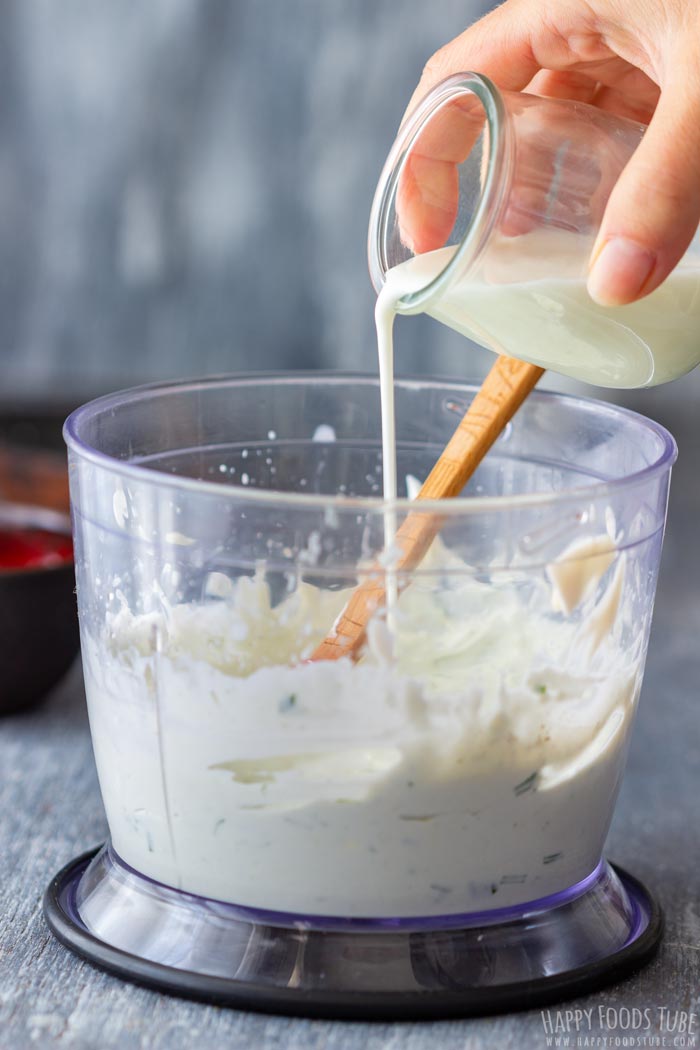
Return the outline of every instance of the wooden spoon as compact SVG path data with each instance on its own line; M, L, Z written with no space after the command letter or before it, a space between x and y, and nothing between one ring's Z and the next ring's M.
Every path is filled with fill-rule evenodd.
M416 500L434 500L454 498L460 494L465 485L497 438L541 377L545 369L502 355L496 361L450 440L420 490ZM310 658L314 661L336 659L348 655L357 660L365 641L367 623L376 610L386 603L386 568L377 563L368 577L353 593L331 632L317 647ZM408 573L420 563L442 525L444 517L438 514L410 513L397 532L394 543L401 553L391 573Z

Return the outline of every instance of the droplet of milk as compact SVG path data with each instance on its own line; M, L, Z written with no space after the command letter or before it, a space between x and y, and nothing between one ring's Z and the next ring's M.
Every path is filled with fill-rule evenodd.
M115 490L113 496L113 511L118 527L124 528L129 516L127 497L120 483Z
M405 481L407 496L409 500L415 500L423 484L414 475L406 474Z
M336 433L333 427L327 424L319 424L316 428L311 439L315 442L336 442Z
M206 577L203 589L204 596L214 598L228 598L233 592L233 585L231 580L223 573L212 571Z
M177 531L170 531L165 534L166 542L173 545L182 546L190 546L194 544L196 540Z

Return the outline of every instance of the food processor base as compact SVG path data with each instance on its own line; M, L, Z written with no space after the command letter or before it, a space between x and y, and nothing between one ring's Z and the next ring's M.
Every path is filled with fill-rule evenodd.
M344 919L293 916L239 907L198 897L158 884L127 867L108 845L75 858L54 877L44 896L44 915L51 930L65 946L107 972L163 992L228 1006L288 1014L347 1019L397 1019L456 1017L530 1008L576 996L626 976L653 958L662 936L663 917L658 903L636 878L604 861L587 879L562 893L523 905L475 914L413 919Z

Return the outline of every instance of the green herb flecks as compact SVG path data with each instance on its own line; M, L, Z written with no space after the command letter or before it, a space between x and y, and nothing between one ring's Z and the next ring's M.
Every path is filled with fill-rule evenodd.
M519 796L527 792L536 790L536 783L538 775L538 771L536 770L514 787L513 791L516 796Z
M297 694L292 693L279 700L278 709L280 713L286 713L294 709L297 703Z

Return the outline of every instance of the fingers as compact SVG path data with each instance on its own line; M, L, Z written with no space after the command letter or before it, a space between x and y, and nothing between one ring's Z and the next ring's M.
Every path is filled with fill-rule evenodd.
M669 274L685 253L700 222L700 58L683 62L679 55L676 68L665 85L648 131L612 191L592 255L588 286L590 296L601 305L619 305L631 302L654 290Z
M454 225L459 203L458 165L464 161L474 146L485 124L484 110L474 97L466 96L447 105L431 120L413 148L403 170L397 194L396 207L402 242L414 252L420 253L444 246ZM522 3L518 0L510 0L436 53L428 63L407 110L407 116L429 91L447 77L455 73L475 70L494 79L502 89L518 89L526 86L539 67L530 46L527 20L521 15Z
M456 219L459 201L459 185L458 166L468 156L485 124L485 114L480 102L472 95L463 95L444 105L427 124L414 143L402 171L397 191L396 210L403 243L413 252L420 253L444 246Z
M397 191L396 210L402 241L411 251L419 254L443 246L453 228L457 213L459 200L458 164L449 161L412 154L406 162Z
M420 81L405 112L407 116L425 95L442 80L456 72L477 71L493 80L502 90L523 90L541 66L534 54L531 39L531 25L528 8L532 5L523 4L520 0L510 0L472 26L436 53L427 63Z
M597 81L586 73L575 71L556 71L541 69L525 88L528 93L547 97L578 101L592 104L598 87Z
M594 95L593 104L602 111L634 121L638 123L649 124L653 116L660 94L658 86L649 81L648 89L642 92L637 90L622 92L610 87L600 86Z
M527 86L527 92L552 98L578 101L594 105L599 109L645 124L650 122L659 99L659 88L647 75L620 59L616 58L606 63L597 63L585 72L541 70Z

